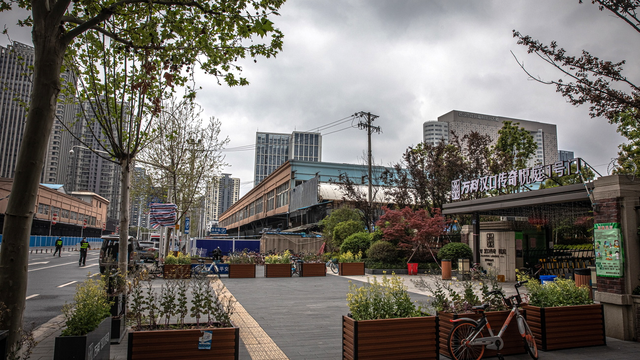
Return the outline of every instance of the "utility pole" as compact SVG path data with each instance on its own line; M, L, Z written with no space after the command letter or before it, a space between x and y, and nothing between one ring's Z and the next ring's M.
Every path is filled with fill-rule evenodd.
M378 126L373 126L372 123L375 119L379 117L368 112L359 112L353 115L362 119L360 121L358 124L358 129L367 129L368 141L368 195L369 207L372 203L372 159L371 140L371 136L372 132L381 133L381 128Z

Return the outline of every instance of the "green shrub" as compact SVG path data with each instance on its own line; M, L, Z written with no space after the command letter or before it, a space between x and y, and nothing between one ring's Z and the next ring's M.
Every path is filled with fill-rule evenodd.
M365 232L360 232L351 235L345 239L340 248L341 253L346 253L344 252L350 251L353 253L362 252L366 252L371 244L370 241L371 238L369 233Z
M278 254L275 254L266 256L264 260L265 264L287 264L291 262L291 254L289 250L285 250L283 254L282 255Z
M375 261L386 262L391 263L397 260L397 254L396 247L392 244L387 241L380 240L375 242L374 242L366 252L367 258L371 259Z
M447 259L451 260L453 264L457 263L457 260L461 258L464 259L471 259L473 255L471 248L467 244L456 242L451 242L441 248L437 255L438 259Z
M336 225L333 231L333 242L334 246L341 247L344 241L350 236L354 234L364 232L365 229L361 221L349 220L340 223Z
M529 304L533 306L542 307L555 307L562 306L583 305L592 304L593 300L589 298L590 289L586 286L577 287L573 280L569 279L558 278L554 281L546 283L543 285L535 279L527 276L519 276L519 279L529 281L524 285L528 289L529 297Z
M85 335L97 328L103 320L110 316L110 312L111 304L108 300L105 283L101 280L88 279L76 286L76 292L74 296L74 302L63 306L62 311L66 320L65 324L66 328L62 332L62 336L80 336Z
M423 311L422 305L417 306L411 299L401 278L393 274L390 278L383 276L381 282L378 282L376 277L359 287L350 281L349 291L347 294L347 301L351 317L357 321L364 320L428 316Z

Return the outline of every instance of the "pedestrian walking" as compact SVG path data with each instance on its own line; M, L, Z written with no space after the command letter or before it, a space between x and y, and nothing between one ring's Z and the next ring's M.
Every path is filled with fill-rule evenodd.
M61 256L61 251L63 244L63 242L60 236L55 242L55 250L53 256L55 256L57 252L59 257Z
M86 264L87 250L91 248L89 243L87 241L85 236L80 243L80 253L79 266L85 266Z

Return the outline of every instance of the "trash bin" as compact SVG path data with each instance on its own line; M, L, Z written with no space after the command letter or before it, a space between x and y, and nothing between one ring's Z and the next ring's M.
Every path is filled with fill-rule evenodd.
M548 282L553 282L558 277L555 275L541 275L540 278L541 284L543 285Z
M589 297L592 298L591 275L591 270L586 268L582 268L578 269L575 269L574 273L575 281L575 285L579 287L581 286L585 286L589 288Z
M407 263L408 267L408 275L417 275L418 271L418 263Z
M442 279L445 280L450 280L451 278L451 260L443 259L442 262Z

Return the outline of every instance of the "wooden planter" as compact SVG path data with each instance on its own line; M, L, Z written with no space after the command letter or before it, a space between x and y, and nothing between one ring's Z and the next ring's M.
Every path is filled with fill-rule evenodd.
M191 264L169 265L165 264L163 270L163 277L166 279L187 279L191 277Z
M606 345L606 340L603 309L601 304L567 306L542 308L528 305L523 307L526 311L526 319L535 337L538 348L545 351L581 347Z
M265 277L291 277L291 264L287 263L285 264L265 264L265 269L264 273Z
M436 316L409 318L388 319L356 321L349 317L342 316L342 349L343 359L355 360L362 359L438 359L438 321Z
M339 263L339 275L343 276L364 275L365 275L365 271L364 262L359 262L355 263Z
M309 277L326 276L326 264L324 263L302 263L302 266L300 276L303 277Z
M202 359L235 360L239 359L239 328L235 327L215 328L168 330L146 331L129 331L128 339L127 360L146 359L165 360L182 359L197 360ZM212 340L210 349L199 349L199 342L205 331L212 331Z
M111 316L102 321L98 327L93 331L84 336L59 336L55 338L54 353L53 360L110 360L110 344Z
M440 354L451 358L448 346L448 341L451 330L454 324L450 322L451 319L466 318L477 320L482 316L476 313L458 314L438 312L439 324L439 342ZM517 321L514 317L510 323L508 328L503 337L505 345L500 354L504 355L525 354L524 343L518 329ZM487 312L486 315L488 320L491 325L495 336L499 332L508 316L511 311L497 311L495 312ZM493 357L497 355L497 350L485 349L483 358ZM490 336L485 327L483 334L486 337Z
M256 264L229 264L229 278L256 278Z

